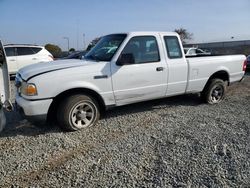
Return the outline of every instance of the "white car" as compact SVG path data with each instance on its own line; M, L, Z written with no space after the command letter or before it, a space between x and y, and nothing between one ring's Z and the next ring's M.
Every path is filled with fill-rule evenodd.
M188 93L201 93L202 98L208 103L212 104L216 104L222 101L225 95L226 87L234 82L241 81L244 75L246 66L246 57L243 55L215 56L186 58L184 52L179 35L172 32L131 32L129 33L112 34L103 37L90 52L88 52L83 60L58 60L57 63L42 63L28 66L20 70L16 76L16 85L17 89L16 100L17 105L21 112L29 119L40 119L53 118L58 121L60 125L69 130L76 130L91 126L99 119L101 111L107 108L160 98Z
M207 52L201 49L197 48L184 48L184 52L186 56L206 56L211 55L211 52Z
M53 57L51 53L47 51L44 47L35 45L24 45L10 44L4 46L7 58L7 61L9 73L10 75L15 74L21 68L28 65L37 63L42 62L46 62L53 61Z

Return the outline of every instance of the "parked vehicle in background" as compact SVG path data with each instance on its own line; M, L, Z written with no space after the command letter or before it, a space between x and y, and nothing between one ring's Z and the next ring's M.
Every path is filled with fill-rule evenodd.
M246 57L242 55L217 56L186 58L184 54L179 34L171 32L129 32L131 33L113 34L102 37L101 39L91 51L86 54L84 60L58 60L57 63L47 63L31 65L20 70L16 76L16 84L17 88L16 101L21 113L24 113L27 119L33 119L41 120L50 117L58 121L61 126L68 130L77 130L94 125L99 118L101 111L111 107L119 106L137 102L178 95L189 93L201 93L202 98L209 104L216 104L222 101L225 95L226 87L232 83L237 81L241 81L245 73L246 63Z
M65 59L82 59L83 57L87 52L88 51L76 51L78 52L74 52L67 56L68 57L62 58Z
M210 53L209 51L197 48L184 48L184 52L186 56L206 56L211 55L211 51Z
M250 55L248 56L247 57L247 68L249 71L250 67Z
M5 53L5 52L0 39L0 132L2 131L6 123L6 120L4 112L4 108L10 111L11 109L12 111L12 106L10 100L9 101L10 97L9 78L8 69L7 65Z
M16 74L17 71L21 68L28 65L37 63L42 62L46 62L53 61L53 57L51 53L46 50L43 46L31 45L11 44L7 44L9 45L4 45L5 52L6 52L8 68L10 76L11 75Z

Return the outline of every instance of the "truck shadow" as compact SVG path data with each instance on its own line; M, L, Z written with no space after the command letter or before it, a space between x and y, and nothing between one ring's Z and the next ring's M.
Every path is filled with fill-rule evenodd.
M40 123L34 124L30 122L29 122L20 115L18 114L20 113L13 111L15 112L6 112L6 118L7 122L5 127L3 131L0 134L0 139L6 137L26 136L37 136L49 133L58 133L63 131L58 127L60 126L56 126L53 124Z
M197 94L191 94L189 95L184 95L166 98L137 103L129 105L114 108L109 110L102 114L101 119L108 119L121 116L125 116L129 114L137 113L141 112L150 111L161 108L168 108L180 106L197 106L203 103ZM7 123L5 128L0 134L0 138L8 137L25 136L32 136L32 137L50 133L57 133L64 132L56 123L44 124L45 123L37 124L33 124L24 119L16 112L6 113Z
M161 108L167 108L181 106L197 106L203 103L198 94L189 94L185 95L182 95L159 99L143 102L117 107L114 108L107 111L106 112L102 117L103 119L107 118L111 118L119 116L123 116L127 114L139 113L141 112L150 111Z

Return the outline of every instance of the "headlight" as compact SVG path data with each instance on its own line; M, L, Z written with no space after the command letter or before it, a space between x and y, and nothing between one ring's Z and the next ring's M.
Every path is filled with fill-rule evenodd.
M23 82L21 88L21 93L27 96L34 96L38 94L37 92L37 88L36 88L35 84Z

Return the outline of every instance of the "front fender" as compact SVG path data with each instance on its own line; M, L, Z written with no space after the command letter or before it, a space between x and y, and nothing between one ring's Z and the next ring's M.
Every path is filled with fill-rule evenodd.
M101 90L95 85L91 83L84 81L73 81L75 82L70 82L63 85L64 86L59 88L61 89L54 90L56 91L51 95L54 97L65 91L70 90L77 88L89 89L90 90L95 91L95 92L100 94Z

